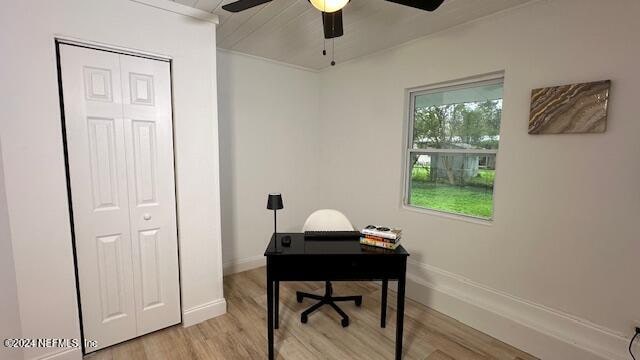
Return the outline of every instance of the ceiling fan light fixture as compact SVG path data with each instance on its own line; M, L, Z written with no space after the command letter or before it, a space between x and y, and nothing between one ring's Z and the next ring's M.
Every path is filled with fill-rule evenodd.
M309 0L312 5L317 9L323 12L328 13L332 13L340 10L345 7L350 0Z

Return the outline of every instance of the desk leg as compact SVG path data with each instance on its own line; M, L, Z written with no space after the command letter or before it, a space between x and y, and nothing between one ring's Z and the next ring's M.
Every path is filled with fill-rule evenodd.
M279 329L279 281L275 281L275 285L274 306L275 315L274 325L274 329Z
M404 306L405 300L405 289L406 275L404 270L398 282L397 297L397 311L396 334L396 360L400 360L402 357L403 335Z
M385 328L386 326L386 320L387 302L388 282L387 278L382 281L382 289L381 310L381 320L380 324L381 328Z
M269 266L267 266L267 322L268 344L268 360L274 360L274 331L273 327L274 321L274 284L271 277Z

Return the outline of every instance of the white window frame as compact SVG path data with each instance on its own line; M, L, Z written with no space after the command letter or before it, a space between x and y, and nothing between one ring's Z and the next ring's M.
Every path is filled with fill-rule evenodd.
M504 72L498 72L485 75L438 83L421 87L407 89L406 94L405 117L406 121L404 141L403 184L402 189L402 208L408 210L486 225L491 225L495 218L496 186L498 175L497 171L498 165L498 155L499 149L475 149L471 151L463 149L413 149L413 131L415 112L415 97L422 95L495 84L502 84L504 89ZM496 154L496 175L494 181L492 208L492 216L487 218L435 209L416 206L409 203L411 187L411 154L427 154L429 153L457 153L473 155L474 154ZM502 135L502 120L501 118L500 134Z

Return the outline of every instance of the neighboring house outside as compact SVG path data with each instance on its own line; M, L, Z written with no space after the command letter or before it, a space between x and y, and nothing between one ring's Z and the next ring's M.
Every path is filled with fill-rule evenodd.
M430 181L444 180L453 185L459 185L478 175L480 168L495 169L495 164L496 154L474 154L472 150L484 150L468 144L460 143L456 143L445 146L450 149L462 149L469 150L469 153L458 153L426 152L419 156L416 163L423 167L429 167Z

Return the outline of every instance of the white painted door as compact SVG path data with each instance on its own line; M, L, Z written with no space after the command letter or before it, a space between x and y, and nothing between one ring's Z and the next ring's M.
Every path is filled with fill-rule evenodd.
M169 63L165 62L68 45L60 46L66 136L83 329L85 339L97 341L98 347L85 349L89 352L180 322L179 285L173 163L170 79Z
M126 146L130 220L132 247L134 284L136 284L136 307L138 334L144 334L180 322L179 286L176 218L171 98L170 87L170 71L168 63L120 54L121 75L123 86L124 133Z

